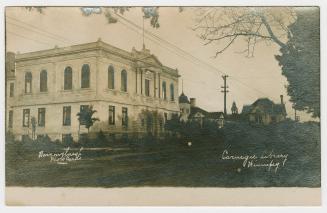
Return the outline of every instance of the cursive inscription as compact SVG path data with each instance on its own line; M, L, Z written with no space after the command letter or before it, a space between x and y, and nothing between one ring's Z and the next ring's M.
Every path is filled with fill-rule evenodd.
M59 153L45 152L43 150L38 153L38 158L50 158L50 162L55 162L59 164L65 164L68 162L81 160L82 153L81 155L81 153L83 149L83 147L80 148L79 151L75 152L70 152L70 147L68 147L64 149L64 151Z
M267 168L268 171L273 171L276 173L280 167L284 167L286 162L288 159L288 154L280 154L274 153L274 151L273 150L268 152L264 151L264 152L258 155L256 154L230 154L228 150L224 150L222 153L221 158L223 160L242 161L242 167L245 168L255 168L262 167Z

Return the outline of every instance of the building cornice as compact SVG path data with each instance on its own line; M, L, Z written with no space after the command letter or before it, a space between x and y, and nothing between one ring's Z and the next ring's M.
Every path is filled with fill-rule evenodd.
M137 65L137 62L140 62L161 69L162 71L172 75L175 77L180 77L177 70L168 67L161 64L157 58L153 55L149 55L149 57L152 57L158 64L151 63L136 57L133 53L123 50L101 41L102 40L97 40L99 41L94 42L76 45L65 47L56 47L52 49L44 50L33 52L25 53L16 55L16 63L24 62L27 61L43 59L53 57L63 56L94 51L102 51L106 53L113 54L122 58L130 61Z

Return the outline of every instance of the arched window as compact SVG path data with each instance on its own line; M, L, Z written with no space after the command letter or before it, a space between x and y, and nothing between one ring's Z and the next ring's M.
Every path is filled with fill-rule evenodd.
M84 64L82 67L81 74L81 88L89 88L90 86L90 68L88 64Z
M111 64L108 69L108 88L110 89L114 89L115 85L114 87L114 68Z
M175 100L174 95L174 85L172 82L170 85L170 100L173 101Z
M73 81L72 77L73 79L72 72L72 68L70 67L66 67L64 73L64 90L71 90L72 88L72 79Z
M25 93L31 93L32 91L32 76L31 72L27 72L25 75Z
M122 70L121 73L121 91L127 92L127 74L126 70Z
M166 83L164 80L162 83L162 97L165 101L167 99L166 90Z
M42 70L40 74L40 92L46 92L47 90L47 72L46 70Z

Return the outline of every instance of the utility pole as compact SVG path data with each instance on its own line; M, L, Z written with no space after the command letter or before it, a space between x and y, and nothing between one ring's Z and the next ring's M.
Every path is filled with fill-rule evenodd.
M224 113L225 117L227 115L226 100L226 96L229 91L227 90L228 86L227 87L226 82L228 75L223 75L222 77L224 81L224 86L221 86L222 89L224 89L220 92L224 93Z

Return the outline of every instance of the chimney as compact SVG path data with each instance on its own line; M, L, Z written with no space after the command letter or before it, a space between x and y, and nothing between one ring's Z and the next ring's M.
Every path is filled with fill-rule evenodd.
M194 98L190 98L190 103L191 107L195 107L196 105L196 99Z
M280 95L281 104L284 104L283 99L283 95Z

